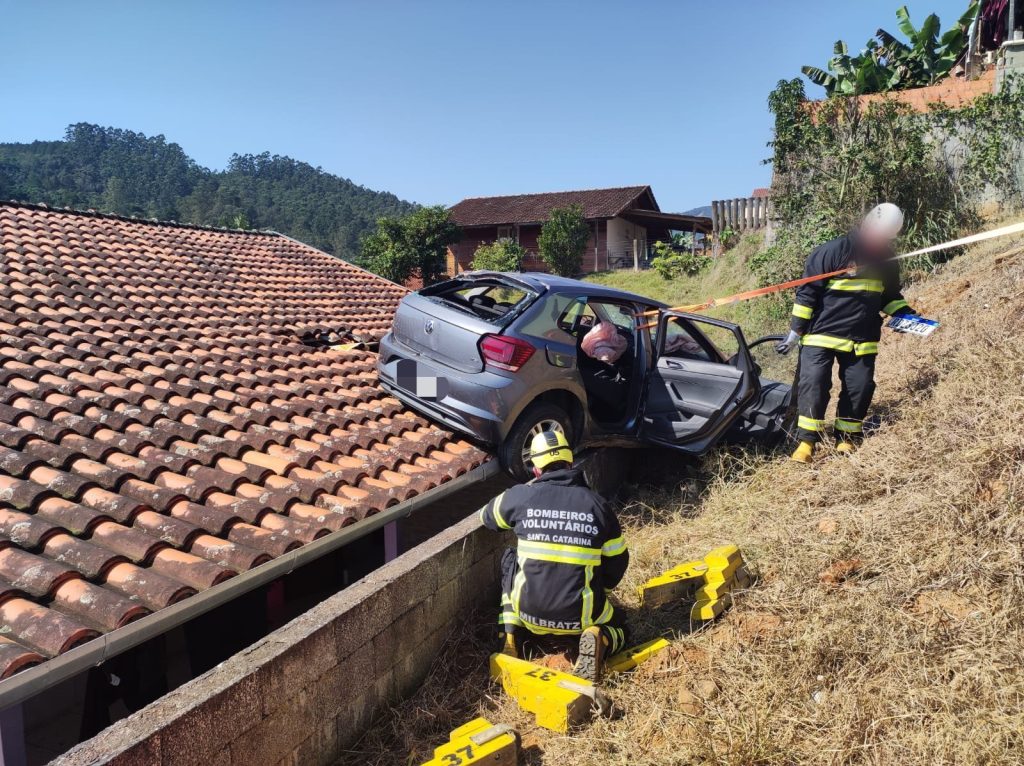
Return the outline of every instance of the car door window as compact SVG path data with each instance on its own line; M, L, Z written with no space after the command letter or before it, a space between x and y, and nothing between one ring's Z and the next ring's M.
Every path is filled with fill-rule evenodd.
M737 358L740 347L736 336L731 329L714 325L706 324L701 327L705 337L714 347L720 355L720 358L725 360L732 364Z
M582 314L589 315L591 324L593 323L593 311L588 308L586 302L574 296L557 294L546 297L536 311L532 311L522 324L521 331L525 334L574 346L576 339L571 333L576 318Z
M565 332L578 338L596 324L598 320L593 307L588 303L573 301L558 320L558 327Z
M635 329L636 323L633 310L625 305L609 303L595 303L595 309L598 314L601 321L608 321L612 323L619 329L625 333L632 335Z
M665 357L712 361L710 354L695 338L688 328L684 326L680 320L671 317L666 326L666 341L661 355ZM657 348L657 332L656 327L651 327L651 334L652 348Z

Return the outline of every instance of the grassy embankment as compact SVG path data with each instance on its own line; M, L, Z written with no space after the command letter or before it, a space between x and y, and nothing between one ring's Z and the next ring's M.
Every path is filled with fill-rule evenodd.
M912 303L944 324L932 339L886 335L878 365L877 430L850 460L824 453L811 468L789 463L784 455L722 450L706 458L697 474L664 477L656 486L631 487L620 511L632 552L630 570L618 594L640 640L661 632L673 636L672 649L633 673L608 680L608 691L625 712L618 720L600 720L566 737L538 729L486 678L486 644L464 629L438 659L423 690L377 722L350 762L363 764L422 763L450 730L478 713L522 731L527 763L581 766L588 764L1019 764L1024 740L1024 429L1024 241L1001 240L972 249L908 291ZM725 542L739 543L759 578L717 622L690 631L680 614L643 615L636 610L635 586L650 576Z
M763 238L757 234L745 236L737 245L714 260L706 270L697 276L665 280L653 269L637 272L626 270L603 272L586 277L586 280L647 296L674 306L690 305L757 287L757 281L746 261L763 246ZM787 320L779 302L770 299L721 307L708 312L710 316L735 322L743 326L746 335L750 341L761 335L782 331Z

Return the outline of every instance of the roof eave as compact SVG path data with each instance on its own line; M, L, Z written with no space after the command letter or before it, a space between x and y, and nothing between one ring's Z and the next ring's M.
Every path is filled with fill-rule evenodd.
M0 711L23 702L61 682L69 679L118 655L237 598L341 547L356 542L386 525L471 484L493 476L499 469L495 460L490 460L464 474L434 488L335 532L293 550L186 599L96 638L37 665L26 669L0 682Z

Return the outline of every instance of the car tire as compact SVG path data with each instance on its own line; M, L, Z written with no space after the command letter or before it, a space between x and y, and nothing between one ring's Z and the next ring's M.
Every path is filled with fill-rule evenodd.
M519 481L527 481L533 477L532 468L524 458L524 453L529 447L533 437L540 430L551 430L550 426L554 425L555 430L562 430L571 446L575 445L571 419L568 413L556 405L543 402L535 402L527 407L517 419L498 450L500 463L507 472Z

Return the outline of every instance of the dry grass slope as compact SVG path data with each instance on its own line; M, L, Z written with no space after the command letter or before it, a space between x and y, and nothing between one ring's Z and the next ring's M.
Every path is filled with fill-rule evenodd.
M352 763L421 763L452 728L478 712L524 731L528 763L559 764L970 764L1020 763L1024 749L1024 560L1024 243L1001 241L975 249L911 291L913 304L944 323L932 339L886 336L879 361L878 430L851 460L826 455L810 469L787 462L781 454L715 453L696 476L657 488L640 488L623 511L634 559L621 592L627 609L635 606L634 587L660 570L728 541L740 544L760 579L720 621L696 632L677 631L671 652L630 675L610 680L610 692L626 713L565 737L539 730L486 680L483 644L467 636L439 659L424 691L389 714L361 744ZM668 631L678 618L633 616L642 632Z

